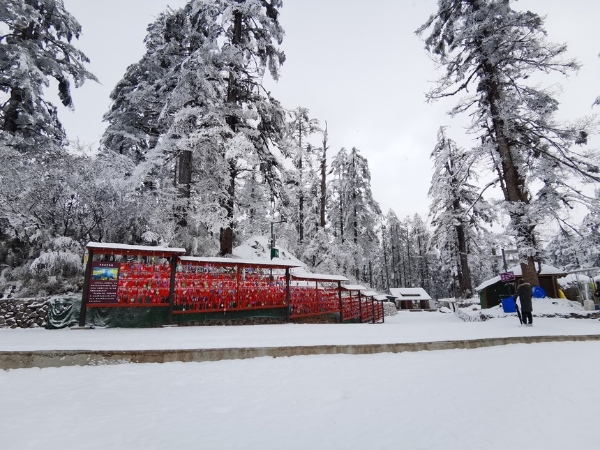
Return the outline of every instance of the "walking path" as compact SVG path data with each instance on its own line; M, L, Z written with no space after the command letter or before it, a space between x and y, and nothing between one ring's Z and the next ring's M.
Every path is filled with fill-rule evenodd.
M189 361L210 361L268 356L274 357L325 354L368 354L389 352L393 353L429 350L464 349L523 343L600 340L600 322L596 320L547 318L536 318L534 327L520 327L514 316L473 323L463 322L452 314L401 312L396 316L386 318L385 324L321 324L317 325L293 324L254 326L186 327L144 329L88 329L82 330L0 329L0 369L129 363Z

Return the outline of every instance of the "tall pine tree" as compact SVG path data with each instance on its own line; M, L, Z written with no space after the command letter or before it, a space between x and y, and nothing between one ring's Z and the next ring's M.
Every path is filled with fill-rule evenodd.
M176 226L185 227L191 217L219 234L219 254L231 254L239 210L238 202L245 183L260 180L268 186L270 199L281 193L282 164L274 150L282 140L285 130L285 114L283 108L262 86L263 78L267 70L274 79L279 77L278 69L286 57L278 47L283 37L283 31L278 21L281 0L191 0L180 10L166 13L150 27L147 41L147 53L137 66L132 66L113 94L113 106L107 117L110 123L104 142L109 149L130 155L139 166L134 175L174 203ZM184 178L175 174L182 166L180 160L184 155L190 166Z
M477 229L481 221L491 222L490 207L482 199L478 188L473 183L478 180L472 169L475 162L474 157L458 147L454 141L446 136L445 128L441 127L438 132L438 141L431 156L434 162L434 170L429 195L432 199L430 210L431 221L434 231L432 238L435 245L447 258L451 265L451 271L455 274L458 281L458 295L463 298L470 298L473 292L473 286L468 258L470 253L469 242L473 229Z
M549 91L534 87L526 81L531 75L542 72L557 72L565 74L578 67L576 62L562 59L566 50L565 45L554 45L545 40L544 20L532 12L513 11L510 0L438 0L438 11L416 32L421 35L428 29L430 33L425 42L426 48L446 70L437 86L427 95L430 100L464 94L452 113L469 112L472 119L471 132L480 135L482 140L479 158L497 171L504 198L505 208L511 219L510 232L515 236L520 255L524 278L532 284L538 284L535 260L540 258L540 245L536 230L537 224L547 216L558 213L562 205L586 200L572 183L573 177L599 181L597 165L590 159L571 150L572 144L584 143L587 135L582 127L561 126L552 118L559 105Z
M0 109L1 136L6 143L22 152L42 153L46 151L59 149L64 144L65 134L57 116L57 109L53 104L44 98L44 89L50 85L50 79L57 81L59 101L65 106L72 108L71 81L79 88L86 80L97 80L85 67L89 59L73 45L73 38L78 39L81 33L81 27L74 17L66 11L62 0L5 0L0 8L0 21L4 29L0 38L0 90L8 95L8 99Z

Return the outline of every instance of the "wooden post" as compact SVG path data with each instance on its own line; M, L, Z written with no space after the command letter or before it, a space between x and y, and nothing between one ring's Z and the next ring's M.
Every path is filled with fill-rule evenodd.
M376 323L375 320L375 300L372 300L372 323Z
M79 319L79 326L84 328L85 324L87 304L88 302L90 282L92 266L93 258L94 254L92 249L88 247L88 260L86 266L84 277L84 283L83 290L81 307Z
M286 313L286 322L290 322L290 310L292 306L290 300L290 269L291 268L287 267L285 276L286 280L286 306L287 304Z
M240 309L240 278L241 280L240 273L240 265L236 266L236 308Z
M360 291L358 291L359 307L359 323L362 323L362 297Z
M340 309L340 323L343 323L343 305L341 289L341 281L338 281L338 290Z
M168 322L167 320L168 325L172 325L173 323L174 295L175 291L175 280L176 276L177 260L178 256L172 253L171 259L171 263L170 286L169 299L168 318Z
M179 193L179 197L189 199L191 196L192 166L192 152L188 150L180 152L177 169L178 173L178 180L179 184L178 189ZM189 202L188 204L176 207L176 216L178 221L178 225L185 228L188 224L187 220L188 216Z
M319 312L319 298L318 285L318 281L315 281L315 294L316 306L317 310L313 312L315 313Z

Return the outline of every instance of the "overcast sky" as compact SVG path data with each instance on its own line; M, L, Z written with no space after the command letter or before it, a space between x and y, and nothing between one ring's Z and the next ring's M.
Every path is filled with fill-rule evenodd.
M439 74L424 50L423 43L413 32L436 10L437 0L284 0L280 20L287 34L282 45L287 57L278 82L266 81L268 87L285 108L307 107L315 119L328 123L331 155L343 147L357 147L369 161L374 195L385 213L392 208L400 218L417 213L427 217L429 204L427 193L432 172L431 154L439 125L450 125L449 135L463 146L470 146L470 138L464 134L465 117L451 120L446 114L454 102L425 103L424 94ZM124 73L127 66L138 61L146 50L143 43L147 25L169 6L175 8L183 6L188 0L63 0L67 9L83 26L83 35L77 45L92 60L89 69L100 79L100 84L89 82L74 92L75 112L61 109L59 114L70 138L96 145L105 127L101 117L109 108L109 93ZM600 15L600 2L593 0L520 0L513 3L513 8L532 11L540 15L547 15L546 28L550 41L568 44L569 56L576 57L583 66L579 73L568 78L550 78L543 84L560 86L561 118L570 119L592 114L591 104L600 93L600 38L597 20Z

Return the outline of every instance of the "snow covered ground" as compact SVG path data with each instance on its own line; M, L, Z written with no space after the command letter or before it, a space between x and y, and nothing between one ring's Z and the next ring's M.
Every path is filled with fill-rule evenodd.
M72 367L0 371L0 437L3 450L50 448L64 450L87 449L279 449L442 449L585 450L598 448L598 418L600 391L597 387L597 374L600 370L600 342L526 344L481 349L370 355L327 355L211 362Z
M598 449L597 423L600 399L596 376L600 369L600 342L566 342L460 350L368 355L323 355L194 363L134 364L0 371L0 441L2 450L48 448L55 449L286 449L527 449ZM402 311L382 324L281 325L226 327L190 327L146 329L102 329L84 330L0 329L0 350L211 348L261 346L408 342L514 336L578 334L600 334L599 320L552 318L535 318L533 328L519 327L516 316L503 316L482 322L463 322L453 314ZM547 308L569 307L548 303Z
M43 329L0 329L0 351L31 350L72 350L76 349L95 350L180 349L289 346L304 345L394 343L473 339L492 337L600 334L600 321L584 319L534 318L534 328L521 328L515 315L507 316L498 311L499 317L488 321L471 323L462 321L453 314L444 314L436 312L408 312L404 311L393 317L386 317L384 324L290 324L255 326L189 327L134 329L49 330Z

